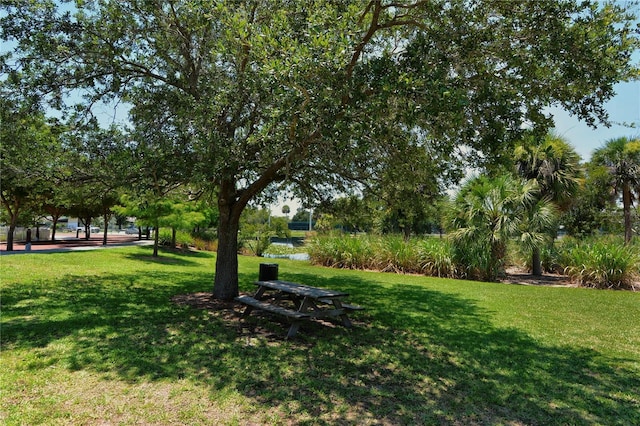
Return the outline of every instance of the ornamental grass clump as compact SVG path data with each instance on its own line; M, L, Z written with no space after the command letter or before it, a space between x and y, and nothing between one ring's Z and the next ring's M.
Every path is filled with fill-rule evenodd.
M400 236L387 236L378 238L380 249L378 253L378 270L385 272L408 273L421 273L420 259L416 240L405 240Z
M407 240L398 235L375 236L331 235L316 236L307 246L310 259L314 264L338 268L351 269L361 269L410 274L421 274L442 277L456 277L458 270L453 259L453 250L451 245L447 240L430 238L422 239L414 238Z
M428 238L421 241L417 242L417 248L420 261L421 271L424 275L448 278L454 278L458 276L458 270L453 259L453 249L449 240L443 239Z
M314 264L337 268L350 269L370 269L372 265L373 253L370 240L365 237L346 235L336 235L316 236L308 245L308 252L311 260Z
M186 249L193 245L194 238L187 232L181 231L176 231L174 235L172 230L168 228L161 228L159 236L159 245L164 246Z
M602 240L590 243L584 242L571 247L563 256L566 263L565 273L582 286L595 288L618 289L633 289L637 287L639 259L637 251L634 247L626 246L619 242Z
M327 236L321 236L319 235L307 242L306 246L310 259L313 264L332 267L335 263L336 255L337 251L335 241Z

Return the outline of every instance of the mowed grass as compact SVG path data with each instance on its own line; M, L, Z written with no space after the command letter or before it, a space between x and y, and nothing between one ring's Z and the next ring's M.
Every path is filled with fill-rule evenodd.
M171 302L173 296L212 290L215 254L163 252L158 260L151 257L150 247L134 247L83 252L2 256L0 262L2 317L0 371L0 423L9 425L58 424L398 424L640 424L640 293L585 289L509 285L313 267L304 262L278 260L280 278L350 292L352 302L366 307L366 311L353 314L354 328L305 323L294 341L283 340L288 325L264 318L252 318L260 332L239 331L237 318L220 311L197 309ZM241 291L252 292L261 258L240 257Z

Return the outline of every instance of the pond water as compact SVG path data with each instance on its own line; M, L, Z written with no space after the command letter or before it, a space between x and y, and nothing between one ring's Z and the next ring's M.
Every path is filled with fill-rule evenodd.
M275 254L265 253L264 252L263 257L268 258L283 259L300 260L304 261L305 260L309 260L309 255L306 253L281 254Z

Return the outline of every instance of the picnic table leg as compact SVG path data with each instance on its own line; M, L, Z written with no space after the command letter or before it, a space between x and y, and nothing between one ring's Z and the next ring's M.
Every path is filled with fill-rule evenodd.
M344 313L340 315L343 325L347 328L351 328L352 324L346 313ZM334 307L339 310L344 310L344 309L340 300L336 298L332 299Z
M304 299L302 301L298 310L298 312L304 313L308 312L310 307L312 307L314 305L313 300L312 300L308 297L304 297Z
M241 319L244 319L249 316L253 309L253 307L249 305L247 305L244 311L241 315Z
M261 286L257 289L257 290L253 297L258 300L261 300L261 298L264 293L266 289L265 287Z
M247 305L244 311L241 315L241 320L244 319L250 315L250 314L253 310L253 306ZM260 298L266 289L263 287L259 287L253 297L256 299L260 300Z
M291 325L287 334L287 339L293 338L297 333L298 330L300 326L300 321L294 321Z
M304 297L297 312L303 313L308 312L309 307L312 306L313 301L308 298L309 297ZM301 323L300 321L293 321L290 327L287 335L287 339L293 338L296 335Z

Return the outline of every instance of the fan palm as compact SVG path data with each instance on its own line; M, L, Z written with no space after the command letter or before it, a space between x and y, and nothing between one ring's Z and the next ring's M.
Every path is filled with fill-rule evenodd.
M632 236L632 230L631 207L634 196L637 195L640 184L640 138L634 138L620 137L606 142L604 146L594 151L592 158L592 163L604 167L608 170L611 177L611 185L614 194L621 194L623 203L624 225L624 235L626 244L630 243Z
M566 211L570 206L572 200L579 187L581 177L580 164L580 158L571 145L561 137L549 133L543 140L539 141L532 137L526 138L516 148L514 154L517 173L525 179L534 179L538 184L539 191L538 196L540 200L545 199L553 203L562 211ZM534 275L541 275L540 245L534 244L532 248L532 267Z
M451 234L455 245L468 267L474 261L481 279L495 281L501 271L503 259L506 253L507 241L514 236L520 236L522 240L529 244L534 245L544 237L540 234L530 230L523 234L523 227L539 230L530 226L533 220L549 223L552 214L548 201L538 198L538 186L535 180L524 182L507 175L495 178L479 177L470 181L460 190L455 198L451 213L450 223L454 229ZM532 215L534 205L538 215Z

